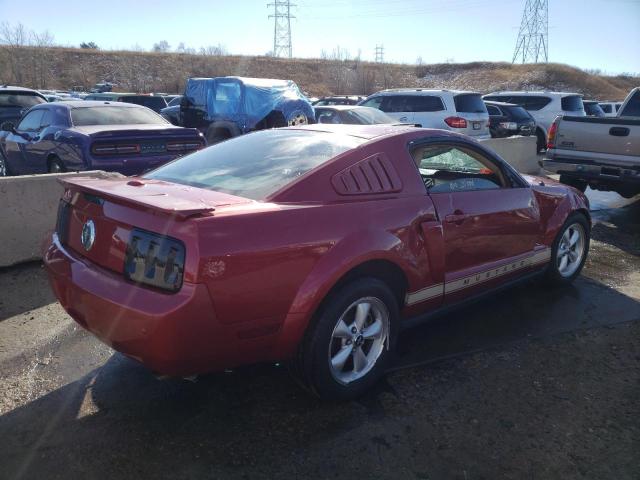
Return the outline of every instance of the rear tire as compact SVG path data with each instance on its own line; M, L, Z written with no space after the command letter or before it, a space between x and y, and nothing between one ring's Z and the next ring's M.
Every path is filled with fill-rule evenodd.
M539 153L546 150L546 137L544 133L539 129L537 131L536 129L537 145L537 153Z
M366 277L350 282L329 297L317 313L300 346L297 358L293 361L292 373L304 388L323 399L344 401L356 398L370 388L383 376L395 348L399 316L399 310L396 298L388 286L379 279Z
M7 163L4 157L4 155L0 150L0 177L10 176L10 175Z
M551 256L551 260L546 275L547 279L553 284L560 285L565 285L571 283L580 273L588 255L590 239L590 225L588 220L584 214L577 212L573 212L567 219L559 231L552 245Z

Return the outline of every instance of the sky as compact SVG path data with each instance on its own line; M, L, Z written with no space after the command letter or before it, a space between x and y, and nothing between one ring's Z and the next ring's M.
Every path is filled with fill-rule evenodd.
M375 60L375 45L384 45L384 60L402 63L415 63L419 56L424 63L487 61L511 61L515 45L525 0L292 0L297 6L292 9L292 40L294 57L320 57L323 50L330 54L338 45L354 56L360 52L363 60ZM111 0L107 2L80 0L59 0L53 4L48 0L30 0L28 10L21 1L0 0L0 22L19 23L36 32L48 30L59 45L73 46L92 41L104 49L130 49L135 46L148 50L157 42L165 39L174 49L181 42L191 48L222 44L230 54L263 55L273 49L273 19L269 19L268 0L137 0ZM569 64L585 69L598 69L611 75L626 72L640 73L640 0L549 0L549 61Z

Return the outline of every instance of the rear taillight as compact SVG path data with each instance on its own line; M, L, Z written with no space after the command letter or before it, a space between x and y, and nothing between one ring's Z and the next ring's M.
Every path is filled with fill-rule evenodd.
M554 149L555 147L555 143L557 131L557 118L551 125L548 131L547 149Z
M125 258L124 273L125 277L133 282L147 285L174 292L178 291L182 284L185 256L185 249L183 243L172 238L137 229L133 229L131 233Z
M63 199L62 198L59 202L55 231L58 237L59 242L63 245L67 243L71 206L68 202Z
M448 117L444 119L444 121L449 127L454 128L467 128L467 120L461 117Z
M92 145L91 150L93 155L101 156L118 155L135 154L140 153L141 149L140 144L115 144L97 143Z
M204 144L199 141L177 141L173 142L168 142L165 149L169 152L183 152L197 150L203 148Z

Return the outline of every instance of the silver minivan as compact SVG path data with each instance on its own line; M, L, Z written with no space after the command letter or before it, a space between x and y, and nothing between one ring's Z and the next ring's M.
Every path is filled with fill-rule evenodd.
M491 139L489 127L489 114L480 94L475 92L448 90L414 89L394 89L380 91L364 99L359 105L376 108L403 123L412 123L427 128L436 128L449 130L465 134L476 139Z

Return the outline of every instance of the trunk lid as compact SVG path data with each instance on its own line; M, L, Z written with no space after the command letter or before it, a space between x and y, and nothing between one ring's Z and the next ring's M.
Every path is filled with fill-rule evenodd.
M183 243L188 253L185 268L185 280L189 281L198 268L187 268L198 256L193 254L197 249L197 222L187 221L191 216L210 215L217 207L254 202L248 199L213 191L156 180L114 176L100 178L78 177L60 179L65 189L58 216L57 232L61 242L68 248L101 267L117 272L123 273L129 243L134 230L148 232L164 238L168 237ZM87 229L94 240L87 242Z

